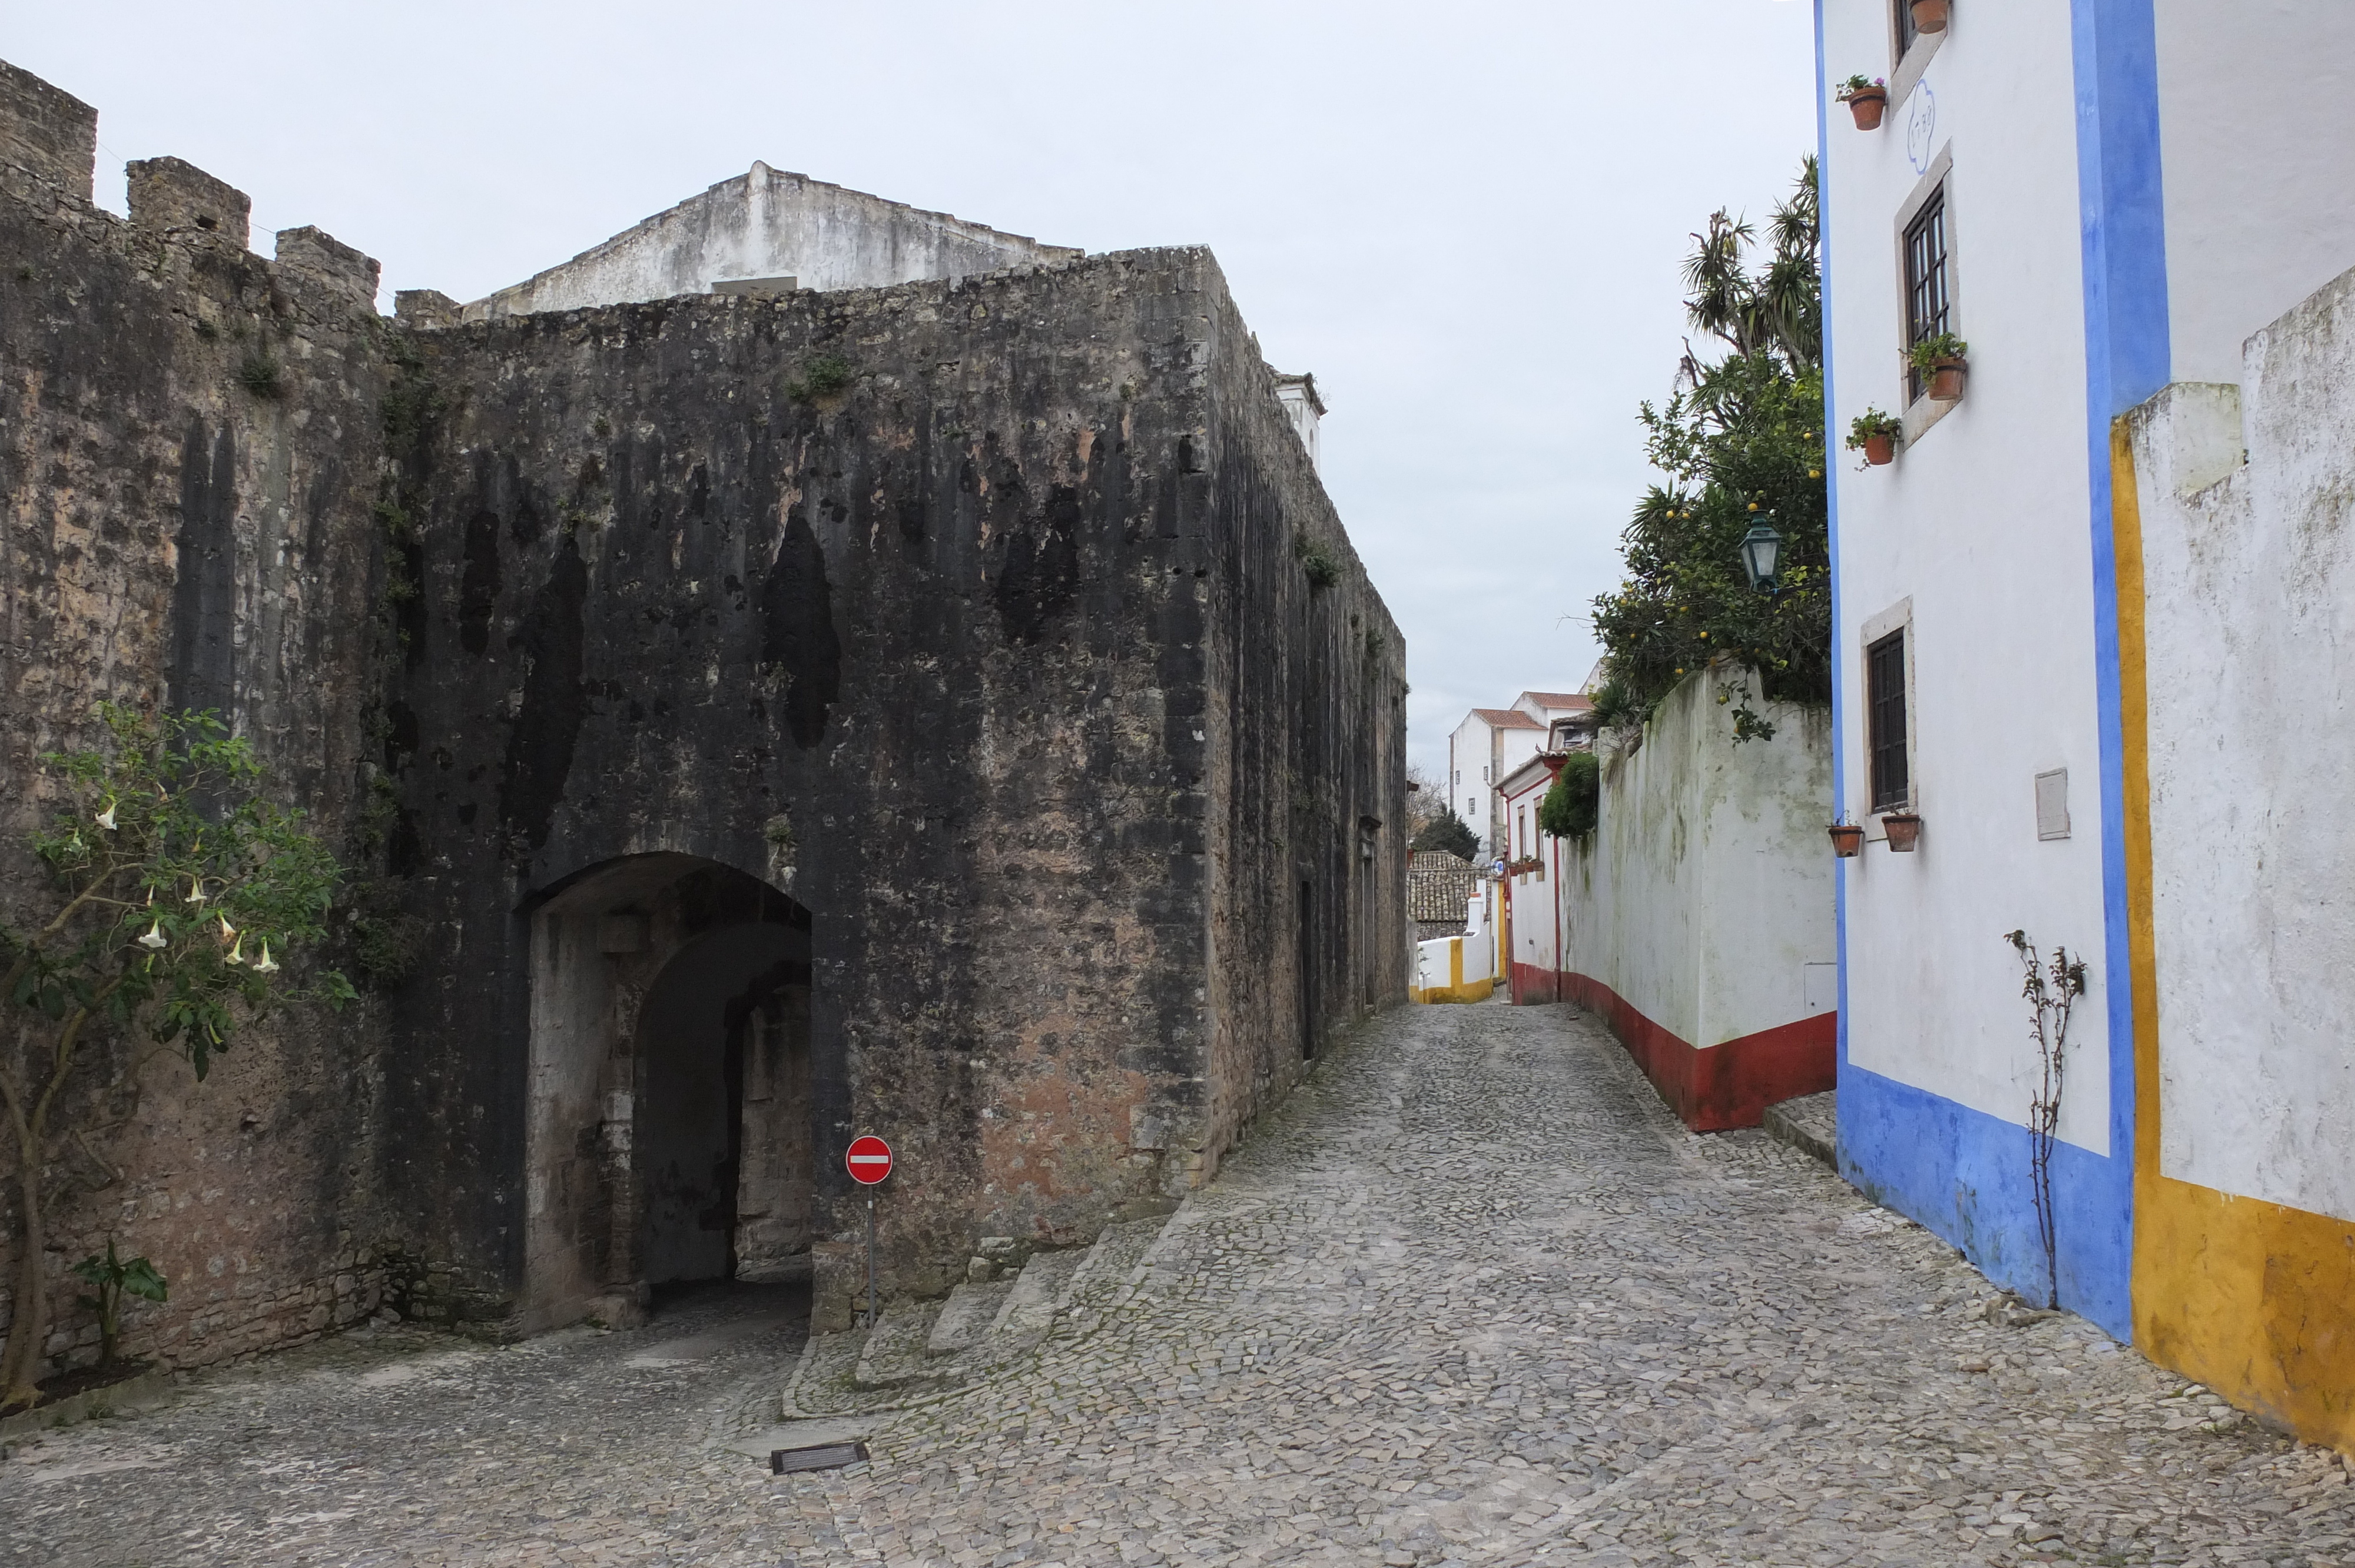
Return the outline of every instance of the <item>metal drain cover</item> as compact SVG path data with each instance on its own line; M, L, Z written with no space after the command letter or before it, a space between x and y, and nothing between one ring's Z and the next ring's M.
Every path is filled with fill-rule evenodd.
M776 1475L841 1467L868 1459L869 1454L865 1443L854 1441L773 1450L771 1455L772 1471Z

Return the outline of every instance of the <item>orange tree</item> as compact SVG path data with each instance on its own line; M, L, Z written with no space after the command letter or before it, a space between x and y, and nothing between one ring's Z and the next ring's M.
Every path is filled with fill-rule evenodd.
M112 703L100 708L112 744L101 749L44 756L66 802L30 846L48 874L48 894L27 921L0 921L0 1001L9 1025L0 1043L0 1096L13 1148L20 1215L9 1333L0 1358L0 1408L33 1402L48 1325L45 1220L69 1140L96 1160L90 1139L121 1128L133 1114L142 1072L161 1054L185 1057L200 1081L237 1031L283 1000L315 997L338 1007L355 992L333 969L292 984L287 959L319 938L341 871L298 811L262 798L262 772L249 746L208 713L147 715Z
M1736 739L1772 738L1773 726L1751 708L1753 673L1764 696L1808 704L1829 701L1830 589L1816 249L1815 167L1809 159L1791 197L1776 208L1770 228L1774 252L1759 271L1744 270L1750 229L1717 213L1686 265L1688 320L1717 336L1732 352L1706 365L1689 350L1666 407L1641 406L1647 457L1668 481L1648 489L1624 535L1625 578L1616 591L1597 597L1593 622L1606 655L1607 681L1597 700L1605 721L1642 721L1676 685L1721 659L1732 661L1720 700L1736 701ZM1763 520L1785 538L1775 592L1752 587L1740 561L1739 540Z

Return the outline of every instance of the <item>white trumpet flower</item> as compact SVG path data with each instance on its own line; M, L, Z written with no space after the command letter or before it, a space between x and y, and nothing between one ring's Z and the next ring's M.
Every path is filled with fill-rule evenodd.
M168 938L162 934L160 928L160 917L158 917L148 932L137 938L139 944L153 950L160 950L168 945Z
M276 971L280 967L271 957L268 942L264 939L261 958L252 966L258 973L268 973Z
M117 805L111 800L105 810L95 817L96 824L109 832L116 831L116 819Z
M201 880L192 880L190 891L184 901L192 904L200 904L208 901L208 895L202 891Z
M224 963L230 966L242 966L245 962L241 954L242 935L237 937L230 951L224 956Z

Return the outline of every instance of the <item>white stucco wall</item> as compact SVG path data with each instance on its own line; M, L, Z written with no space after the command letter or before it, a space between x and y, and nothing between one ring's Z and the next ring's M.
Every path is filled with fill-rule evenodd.
M463 307L464 320L704 293L718 280L792 276L803 290L841 290L969 275L1016 265L1077 258L1083 253L913 207L755 163L748 175L722 182L555 268Z
M2355 419L2346 390L2355 384L2355 273L2347 273L2251 340L2241 387L2177 384L2135 413L2135 455L2145 564L2154 912L2164 1173L2225 1192L2355 1221L2355 815L2346 804L2355 772Z
M2349 173L2355 168L2355 5L2339 0L2156 0L2155 16L2160 90L2172 380L2229 383L2239 379L2243 341L2355 262L2355 203L2347 197Z
M1451 806L1480 837L1487 853L1498 856L1506 855L1505 836L1497 828L1504 821L1499 788L1508 776L1539 752L1547 734L1544 729L1493 726L1477 711L1468 714L1449 737L1450 783L1447 792Z
M1836 959L1832 862L1825 830L1830 816L1831 735L1827 713L1778 703L1760 706L1778 728L1773 740L1734 744L1730 708L1715 701L1718 682L1706 673L1689 680L1668 698L1633 749L1619 742L1605 753L1598 828L1578 845L1564 846L1551 887L1558 897L1565 969L1602 981L1650 1019L1692 1045L1706 1047L1788 1023L1836 1005L1828 973Z
M2100 962L2105 937L2082 261L2070 8L2064 5L1957 6L1954 27L1880 132L1858 132L1836 109L1824 157L1834 430L1870 405L1895 414L1904 407L1900 214L1945 157L1955 330L1971 344L1968 395L1905 444L1896 464L1862 471L1851 453L1836 464L1840 591L1836 646L1849 692L1838 748L1846 801L1861 821L1868 804L1862 643L1868 624L1910 603L1913 803L1924 821L1917 853L1891 853L1875 825L1862 857L1840 863L1848 881L1848 1035L1851 1063L2007 1120L2025 1115L2034 1068L2016 957L2001 934L2022 927L2045 949L2061 943ZM2095 1004L2078 1009L2060 1135L2106 1154L2109 1094L2105 1013ZM1826 0L1826 72L1893 77L1886 0ZM2073 836L2040 842L2034 816L2036 774L2068 769Z

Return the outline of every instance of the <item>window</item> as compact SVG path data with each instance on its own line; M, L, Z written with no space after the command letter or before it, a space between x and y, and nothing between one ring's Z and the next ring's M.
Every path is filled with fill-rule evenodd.
M1905 810L1910 801L1905 631L1902 629L1869 645L1866 651L1868 701L1870 792L1873 812Z
M1892 0L1894 7L1897 41L1897 56L1901 62L1919 37L1919 31L1914 23L1910 0Z
M1903 248L1907 316L1907 347L1951 329L1951 296L1945 193L1943 184L1926 201L1905 228ZM1920 397L1923 389L1923 378L1908 366L1909 399Z

